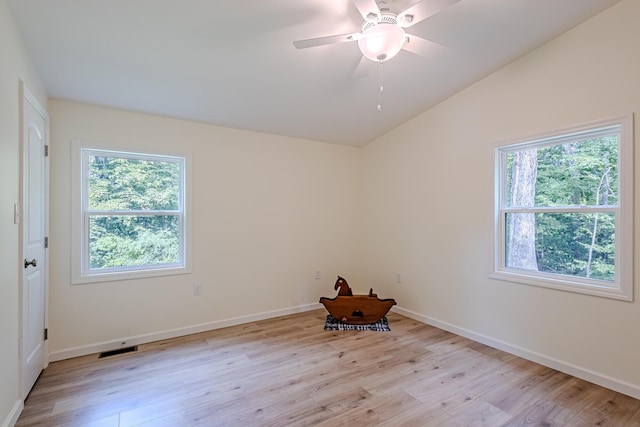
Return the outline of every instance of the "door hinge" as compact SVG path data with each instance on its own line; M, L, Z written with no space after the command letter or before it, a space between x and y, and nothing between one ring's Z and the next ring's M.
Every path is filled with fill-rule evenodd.
M48 237L44 237L44 248L47 249L49 245L49 239Z
M44 148L44 153L45 157L48 157L49 155L49 145L45 145Z
M45 328L44 331L44 340L48 340L48 328Z

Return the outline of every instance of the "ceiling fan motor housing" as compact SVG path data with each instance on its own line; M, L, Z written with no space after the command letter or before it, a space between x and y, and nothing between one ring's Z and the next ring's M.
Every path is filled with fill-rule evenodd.
M362 31L362 36L358 41L359 48L365 57L373 61L382 62L395 56L402 48L405 42L406 38L404 29L398 25L397 15L390 13L382 13L377 22L367 21L363 24Z

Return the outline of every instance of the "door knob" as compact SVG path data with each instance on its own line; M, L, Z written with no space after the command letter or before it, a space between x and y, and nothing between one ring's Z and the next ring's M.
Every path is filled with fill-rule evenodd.
M35 258L30 261L24 260L24 268L28 268L29 265L33 265L31 266L36 267L37 265L36 260Z

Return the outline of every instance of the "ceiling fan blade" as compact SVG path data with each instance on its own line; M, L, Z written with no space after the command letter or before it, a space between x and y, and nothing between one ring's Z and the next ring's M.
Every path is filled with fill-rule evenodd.
M421 0L402 12L398 16L398 22L402 27L407 28L435 14L456 3L461 0Z
M354 0L354 4L362 16L366 21L376 21L380 16L380 10L375 0Z
M423 57L432 57L442 53L447 50L447 47L440 44L414 35L406 34L407 40L404 45L403 49L410 52Z
M297 49L301 49L326 45L345 42L355 41L359 39L362 33L350 33L352 34L347 34L328 36L308 39L295 41L293 43Z

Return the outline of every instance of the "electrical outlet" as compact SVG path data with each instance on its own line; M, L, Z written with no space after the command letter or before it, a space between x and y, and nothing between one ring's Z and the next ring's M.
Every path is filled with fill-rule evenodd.
M400 272L396 272L396 283L398 284L402 283L402 273Z
M198 296L202 294L202 285L198 283L195 283L193 286L193 294L194 296Z
M319 280L321 277L321 273L319 269L316 269L314 273L314 280Z

